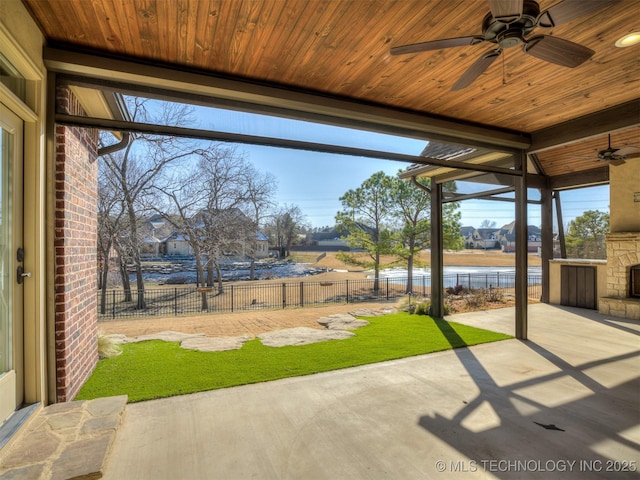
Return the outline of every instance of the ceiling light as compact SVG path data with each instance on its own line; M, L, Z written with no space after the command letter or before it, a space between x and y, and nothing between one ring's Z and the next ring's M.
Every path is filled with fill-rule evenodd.
M618 39L615 43L615 47L627 47L635 45L640 43L640 31L636 32L632 32Z

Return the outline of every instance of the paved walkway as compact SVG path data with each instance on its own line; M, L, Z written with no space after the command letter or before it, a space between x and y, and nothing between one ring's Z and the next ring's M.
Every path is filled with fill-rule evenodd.
M139 479L332 479L430 479L517 478L564 479L637 478L640 461L640 416L638 406L640 395L640 323L601 316L592 311L565 309L542 304L530 306L530 341L511 340L309 376L127 405L125 418L103 476L106 480ZM513 334L513 309L457 315L453 320Z

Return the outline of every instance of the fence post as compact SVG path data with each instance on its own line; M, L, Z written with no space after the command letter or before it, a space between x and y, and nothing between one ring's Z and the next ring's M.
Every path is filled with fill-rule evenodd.
M286 308L286 283L283 282L282 285L282 301L283 309Z
M235 311L234 310L234 286L233 283L230 287L231 299L231 312Z
M177 316L178 314L178 306L177 291L178 289L176 288L178 287L174 288L174 316Z
M497 287L500 288L500 279L499 275L500 273L498 270L496 273L496 279Z
M346 281L345 279L346 291L346 302L348 305L349 301L349 283L348 278Z
M300 306L303 307L304 307L304 283L302 280L300 283Z
M389 300L389 279L387 276L386 281L386 300Z
M485 289L488 288L488 274L485 274Z
M458 285L460 285L459 276L458 272L457 274L456 272L456 285L454 287Z
M116 312L116 304L115 306L116 298L116 292L114 289L112 292L112 318L115 318Z
M423 291L422 296L425 297L426 297L426 286L425 275L422 275L422 289Z

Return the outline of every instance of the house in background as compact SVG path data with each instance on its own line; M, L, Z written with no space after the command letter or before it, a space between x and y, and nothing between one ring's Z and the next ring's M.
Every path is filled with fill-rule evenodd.
M460 233L464 240L464 244L466 249L472 249L474 244L473 241L473 234L475 230L475 227L469 226L464 226L460 228Z
M195 214L189 221L194 231L201 232L203 238L214 238L222 244L222 252L227 260L242 260L253 257L257 259L268 257L268 238L257 229L254 222L237 207L222 210L204 209Z
M194 253L187 235L179 232L173 232L162 241L162 243L167 256L192 256Z
M138 228L140 239L140 250L142 258L151 258L160 257L166 254L166 237L172 233L172 224L162 215L156 213L145 219Z
M474 230L472 237L473 246L471 248L488 250L489 249L500 249L499 236L500 229L492 228L479 228Z
M332 250L348 250L349 247L346 241L334 227L326 231L317 232L310 234L310 240L311 244L321 249Z
M269 257L269 239L262 231L256 231L256 249L253 256L257 259L261 259Z
M155 258L159 257L163 255L163 241L151 234L149 235L145 235L140 241L140 254L142 258Z
M515 221L502 227L499 232L500 244L503 252L508 253L514 253L516 249ZM539 227L532 225L527 225L527 234L528 242L527 249L528 253L538 253L538 252L542 245L542 233Z
M515 221L514 221L499 228L487 228L461 227L461 234L464 239L466 248L473 249L482 249L486 250L493 249L500 249L506 253L515 253ZM527 249L529 253L537 253L542 244L542 233L539 227L532 225L528 225L528 245Z

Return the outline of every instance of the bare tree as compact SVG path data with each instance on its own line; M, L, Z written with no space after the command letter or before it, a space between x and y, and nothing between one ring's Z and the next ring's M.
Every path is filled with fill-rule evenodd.
M306 226L306 218L297 205L285 205L280 207L270 216L270 220L266 226L272 240L278 248L280 252L280 256L288 256L292 246L298 235Z
M223 293L221 267L220 262L225 253L241 253L255 235L255 223L240 210L248 201L247 173L253 167L233 148L228 148L217 145L212 145L197 152L198 157L197 164L192 167L188 175L180 174L164 180L163 185L156 185L155 189L169 202L167 207L158 199L154 200L155 208L164 213L170 213L167 218L177 231L183 234L190 245L194 254L199 283L212 286L214 282L214 270L218 283L218 292ZM206 299L204 295L202 309L207 310Z
M168 165L188 157L198 150L194 146L194 142L179 138L136 133L132 135L134 140L123 150L105 155L101 157L113 180L111 184L115 191L114 193L122 199L126 217L128 221L131 259L136 271L136 283L138 292L137 309L145 309L144 286L138 236L138 226L143 198L156 178ZM192 125L194 121L192 107L168 102L153 102L138 98L128 98L128 105L133 121L145 123L157 123L163 125Z
M260 173L254 167L250 166L245 173L246 179L246 194L247 214L252 220L255 233L250 240L248 253L251 261L250 268L250 279L255 280L255 263L257 251L259 229L267 216L267 212L273 205L273 195L276 189L276 181L272 174L268 173Z
M245 205L248 198L247 181L246 173L251 167L245 157L237 152L235 148L224 148L218 147L207 150L201 157L199 164L199 170L208 193L206 206L200 217L201 227L201 234L205 239L206 251L208 259L208 282L212 283L213 269L215 269L218 282L218 290L222 294L222 275L220 269L220 261L224 253L238 254L243 252L245 246L249 244L256 232L255 227L249 218L245 216L241 209Z
M496 226L496 222L488 219L484 219L480 224L479 228L495 228Z
M119 250L120 240L126 228L124 217L125 211L122 199L115 195L111 183L111 179L108 171L103 173L99 176L98 183L98 240L99 286L101 293L100 310L102 314L106 313L106 291L108 284L109 269L111 261L111 253L112 249ZM122 263L122 255L119 255L120 260ZM128 280L128 275L122 281ZM130 302L130 297L124 299ZM126 292L126 284L123 283Z

